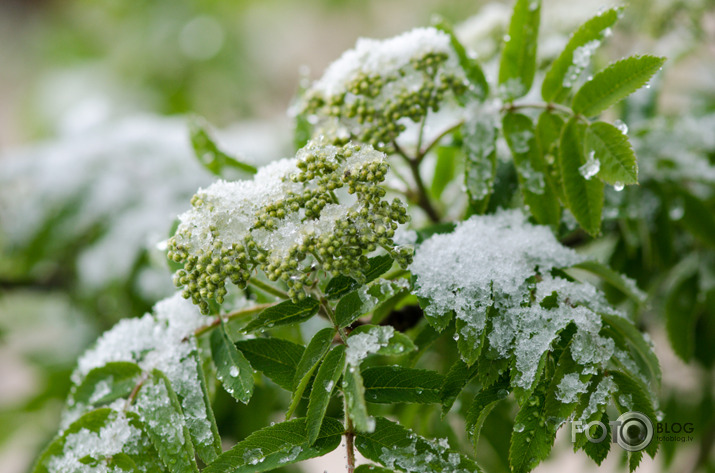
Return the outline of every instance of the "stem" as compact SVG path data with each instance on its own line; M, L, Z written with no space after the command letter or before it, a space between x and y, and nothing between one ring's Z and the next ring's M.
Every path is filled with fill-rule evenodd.
M148 377L148 373L144 373L141 378L137 383L132 390L125 403L124 407L124 411L128 411L129 408L138 394L139 391Z
M346 431L345 433L346 443L347 473L353 473L355 468L354 441L354 434L352 422L347 412L347 399L345 402L346 415L345 413L346 423Z
M212 330L221 324L222 318L225 322L242 318L254 314L277 304L277 302L274 303L269 303L256 305L249 308L243 309L221 316L217 317L209 323L198 328L194 331L193 335L197 337ZM183 341L187 341L189 337L186 337Z
M508 103L501 107L501 112L509 112L521 109L528 108L542 109L550 111L556 111L567 115L572 116L576 115L572 109L568 107L552 102L546 103L518 103L520 104Z
M255 287L269 294L273 295L282 299L288 299L289 297L287 293L275 287L260 280L255 278L251 278L248 282Z
M439 215L434 208L428 196L426 188L419 172L419 161L415 158L413 158L406 154L402 148L393 140L393 145L396 152L399 155L406 161L410 168L417 187L417 204L424 210L427 215L433 222L438 223L440 219Z
M421 121L419 130L417 143L416 147L417 157L418 156L419 156L422 145L424 133L424 130L428 114L428 112L427 111ZM416 159L420 160L418 159L420 158L416 157Z
M415 159L420 163L431 149L435 146L446 136L451 133L456 129L463 125L464 121L459 121L454 125L448 128L441 133L429 144L422 150L418 147L418 153Z

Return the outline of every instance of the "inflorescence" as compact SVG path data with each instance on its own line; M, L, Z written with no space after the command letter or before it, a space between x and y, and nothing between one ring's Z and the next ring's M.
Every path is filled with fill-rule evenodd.
M438 112L441 105L449 96L459 96L467 90L468 84L455 52L452 47L449 35L434 28L418 28L385 41L360 39L354 49L348 51L330 66L321 79L316 81L306 92L296 111L316 126L316 133L332 137L334 143L343 143L349 139L371 144L377 149L386 150L405 129L408 122L420 123L430 111Z
M306 297L306 291L315 286L321 274L349 276L359 281L365 279L361 269L367 265L367 254L381 247L404 268L411 263L412 248L395 245L393 238L398 225L409 221L405 207L397 198L388 203L380 183L385 179L388 168L385 155L368 145L348 144L337 146L316 139L298 152L297 157L276 162L261 169L252 181L218 182L199 192L192 198L192 209L180 216L181 224L169 242L168 258L184 266L175 275L175 285L184 288L183 296L191 299L206 314L209 310L209 301L224 303L227 280L242 289L258 268L272 281L283 280L287 286L290 298L296 302Z

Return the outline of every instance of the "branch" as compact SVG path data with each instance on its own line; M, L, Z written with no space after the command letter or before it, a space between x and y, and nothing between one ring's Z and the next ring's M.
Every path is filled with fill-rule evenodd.
M420 163L424 158L427 154L430 151L446 136L451 133L458 128L463 125L464 121L462 119L454 125L448 128L441 133L430 143L423 149L421 151L418 147L418 153L415 159Z
M250 278L248 283L252 285L256 288L274 296L278 297L282 299L288 299L289 297L287 293L277 288L258 279L254 278Z
M504 112L510 112L515 111L521 109L528 108L543 109L549 111L556 111L564 114L570 116L576 115L572 109L568 107L552 102L546 103L508 103L502 106L501 111Z
M222 316L218 316L209 323L198 328L193 332L193 336L197 337L205 333L210 331L221 324L222 319L225 321L229 321L242 318L262 311L268 308L278 304L278 302L268 303L256 305L248 308L239 310ZM191 336L187 336L181 341L187 341Z
M407 155L403 149L398 145L396 141L393 141L393 145L396 153L402 157L406 161L409 166L417 187L417 203L425 212L432 222L438 223L440 220L440 216L434 208L428 196L426 188L419 172L419 162L418 160Z

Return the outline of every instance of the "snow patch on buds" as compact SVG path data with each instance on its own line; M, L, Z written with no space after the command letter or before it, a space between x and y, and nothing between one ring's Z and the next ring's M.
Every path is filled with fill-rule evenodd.
M402 133L410 122L419 123L429 111L438 112L443 103L451 104L455 100L446 100L451 96L461 94L467 90L468 82L451 43L450 35L434 28L418 28L386 40L359 39L354 49L348 50L336 61L330 65L321 78L312 85L294 108L293 113L306 116L311 124L317 125L316 134L329 136L336 142L343 142L351 137L370 144L380 149L385 147Z
M295 301L305 297L304 287L314 282L320 270L335 276L341 274L360 280L367 261L366 254L381 247L404 267L411 261L412 249L395 245L394 238L398 225L406 223L408 219L405 208L398 199L388 202L384 198L386 191L379 185L385 178L388 168L385 155L369 146L353 144L335 146L320 138L310 142L298 152L296 158L279 161L261 169L252 181L227 182L219 181L205 190L200 190L192 201L193 208L180 216L181 223L175 235L168 241L169 257L184 266L175 276L176 285L184 288L183 297L190 298L206 314L209 299L221 304L227 292L226 279L243 289L255 268L262 270L271 282L280 279L288 284L290 297Z
M329 96L338 94L347 89L352 81L361 74L391 76L399 74L401 69L410 65L410 61L414 58L423 56L429 53L444 53L452 55L451 69L458 69L458 61L452 50L449 35L432 27L425 27L415 29L385 40L378 40L366 38L358 39L355 48L344 52L340 58L329 66L321 79L313 84L313 89Z

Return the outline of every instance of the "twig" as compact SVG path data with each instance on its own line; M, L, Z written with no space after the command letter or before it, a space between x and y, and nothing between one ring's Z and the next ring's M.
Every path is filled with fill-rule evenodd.
M440 221L440 217L434 208L428 196L427 191L419 171L419 162L415 159L406 154L404 150L400 147L396 141L393 141L393 145L396 153L402 157L406 161L410 168L414 180L417 187L417 204L424 210L427 215L433 222L437 223Z
M255 287L269 294L273 295L282 299L288 299L289 297L287 293L264 282L260 280L255 278L251 278L248 282Z
M508 103L501 107L501 112L508 112L526 108L530 108L543 109L549 111L556 111L567 115L572 116L576 115L572 109L568 107L556 103L550 102L545 103Z
M222 316L218 316L209 323L197 328L192 334L197 337L213 329L221 324L222 319L225 321L229 321L242 318L262 311L279 303L275 302L273 303L268 303L256 305L245 309L238 310ZM181 341L186 341L191 337L187 336Z

